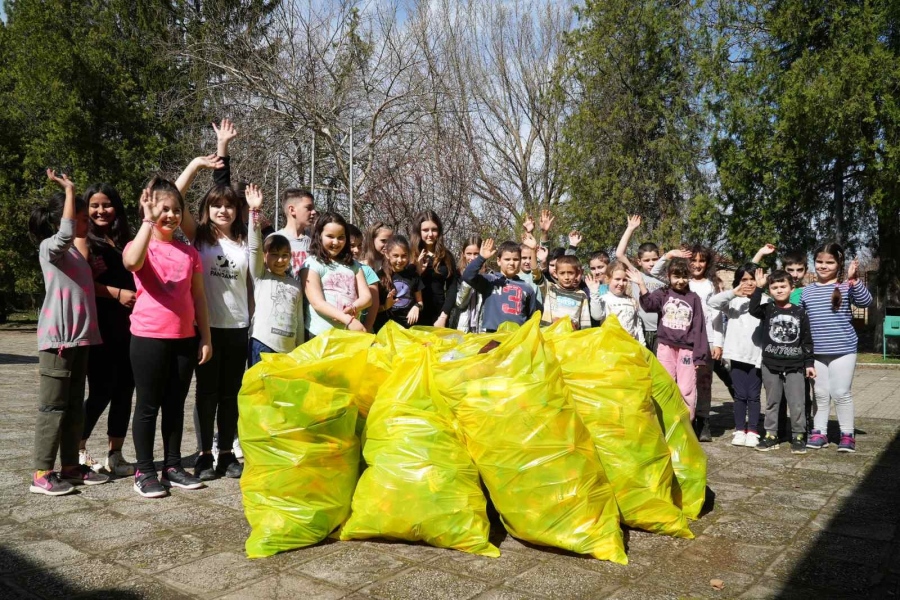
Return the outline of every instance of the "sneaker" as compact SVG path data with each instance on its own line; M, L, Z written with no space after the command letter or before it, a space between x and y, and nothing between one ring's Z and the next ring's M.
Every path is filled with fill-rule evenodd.
M243 470L243 466L232 453L220 453L218 462L215 471L217 475L232 478L240 478Z
M157 498L166 496L168 491L161 485L155 472L143 473L136 469L135 474L134 490L143 497L152 498Z
M737 446L746 446L746 432L742 430L736 430L733 434L732 445Z
M239 440L236 435L233 442L233 446L232 450L235 458L240 459L244 457L241 446Z
M95 460L87 451L86 449L79 449L79 464L87 467L95 471L99 470L103 466L100 462Z
M765 437L761 439L756 447L757 451L765 452L779 449L780 446L778 437L768 432Z
M76 483L86 485L97 485L105 483L109 481L109 476L104 474L98 473L85 465L81 464L75 467L63 468L60 472L60 478L71 483Z
M792 437L791 442L791 454L804 454L808 451L806 449L807 443L804 434L797 434Z
M125 459L121 450L111 451L106 460L105 470L109 473L118 477L124 477L133 475L135 471L134 465L130 463Z
M203 482L199 479L188 474L182 466L176 467L168 467L164 469L160 482L165 487L176 487L184 489L193 490L204 487Z
M30 487L30 492L54 496L66 495L75 491L74 485L61 480L58 473L54 471L47 471L40 476L36 473L33 474L33 478Z
M854 434L842 433L838 447L838 452L848 452L852 453L856 451L855 446L855 439Z
M760 436L755 432L749 431L746 433L746 437L745 446L747 447L756 448L759 444Z
M813 429L806 444L807 448L817 449L826 448L829 444L826 436L820 430Z
M709 419L704 417L702 420L702 425L697 439L701 442L712 442L711 431L710 432Z
M196 461L194 471L194 477L202 481L207 481L216 479L218 476L216 471L213 467L214 462L212 454L201 454Z

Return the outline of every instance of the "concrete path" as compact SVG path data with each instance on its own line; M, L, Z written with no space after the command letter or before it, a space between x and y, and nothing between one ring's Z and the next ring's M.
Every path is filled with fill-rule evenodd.
M709 455L709 486L716 495L713 510L691 525L697 539L681 540L634 531L627 532L629 566L621 566L521 543L497 528L492 536L504 555L496 560L424 546L382 542L331 542L257 561L245 559L242 547L248 533L237 480L217 480L201 491L177 492L163 500L144 500L134 493L127 478L57 499L28 493L38 375L34 332L0 332L0 598L312 598L428 599L601 598L900 598L900 369L859 369L854 382L859 452L839 455L833 447L795 457L786 448L768 453L730 446L731 403L722 387L716 382L713 425L715 442L703 445ZM184 451L192 451L194 437L191 418L187 418ZM102 436L89 448L102 455ZM709 585L714 578L725 582L721 591ZM129 440L125 455L135 457ZM104 432L104 416L97 431Z

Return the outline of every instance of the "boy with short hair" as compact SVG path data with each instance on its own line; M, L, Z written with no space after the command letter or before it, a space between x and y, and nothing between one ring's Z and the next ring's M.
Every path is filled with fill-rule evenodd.
M312 193L308 190L297 188L287 188L283 194L282 206L286 221L285 227L277 232L287 238L291 246L292 259L289 271L293 278L300 280L300 272L309 253L310 239L306 232L313 226L317 215L314 205L314 199Z
M804 379L815 378L812 334L807 313L800 305L791 302L793 277L783 270L776 270L767 278L761 269L757 269L755 275L757 287L751 296L748 310L749 314L761 320L760 331L762 335L762 359L761 374L767 397L765 415L765 437L758 442L757 450L767 451L779 448L778 423L782 394L786 397L791 419L791 453L803 455L806 451L806 424L804 405ZM773 302L762 304L762 291L766 284Z
M591 324L589 301L589 297L580 286L582 270L580 263L575 256L565 255L558 258L556 262L556 275L557 279L555 283L546 278L539 281L539 289L544 299L541 325L546 326L564 318L570 319L575 329L590 328Z
M494 240L489 238L482 243L479 256L472 260L463 272L462 279L483 297L481 320L478 326L478 332L495 332L503 322L511 321L520 325L526 322L536 310L536 294L533 288L519 277L521 258L520 245L513 241L505 241L496 249ZM496 254L500 272L483 274L480 271L485 262Z
M660 254L658 246L651 242L645 242L640 245L637 252L638 268L641 273L644 285L649 293L664 287L666 283L651 276L651 272L659 258ZM646 347L655 354L657 349L657 339L658 317L657 313L648 313L639 304L639 314L643 328ZM641 215L633 215L628 218L628 224L616 249L616 258L634 269L626 254L628 246L634 231L641 226ZM632 283L633 297L640 297L640 290L639 285Z
M791 277L793 281L793 288L790 299L791 304L799 305L804 285L804 280L807 273L807 257L805 252L795 250L785 254L782 260L783 270L787 272Z

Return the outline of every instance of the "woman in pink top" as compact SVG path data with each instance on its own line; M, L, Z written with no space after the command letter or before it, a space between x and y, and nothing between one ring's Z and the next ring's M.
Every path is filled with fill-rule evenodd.
M132 427L136 456L134 491L145 497L160 497L166 495L165 487L175 486L185 489L202 488L202 482L188 474L181 465L181 441L183 432L184 406L194 368L208 361L213 356L199 253L192 247L173 238L180 225L184 209L183 198L174 184L164 179L154 179L140 197L143 221L133 241L126 245L123 255L124 267L134 273L137 290L131 321L131 353L137 395ZM162 410L162 431L165 457L162 477L158 479L154 464L153 451L157 415Z

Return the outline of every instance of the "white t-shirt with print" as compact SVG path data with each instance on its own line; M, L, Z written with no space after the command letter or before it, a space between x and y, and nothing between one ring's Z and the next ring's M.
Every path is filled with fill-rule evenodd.
M214 246L203 244L197 247L202 263L205 293L207 301L210 327L226 329L250 327L247 280L249 265L249 249L246 242L240 243L221 237Z

